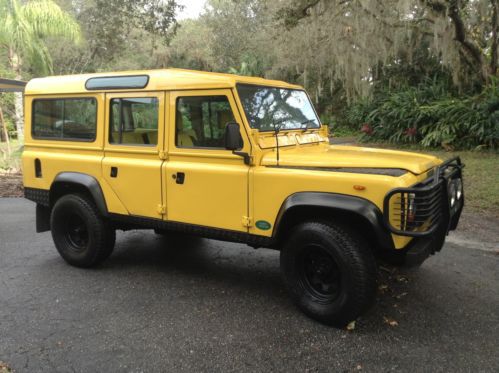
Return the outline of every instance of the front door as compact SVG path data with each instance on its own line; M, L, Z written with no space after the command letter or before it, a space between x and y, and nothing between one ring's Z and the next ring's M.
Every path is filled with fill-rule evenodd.
M164 135L165 95L161 92L136 92L132 93L106 94L106 137L102 167L103 177L128 211L132 215L162 219L161 206L163 202L161 183L161 167L163 163L159 156L164 147Z
M163 166L166 183L167 213L165 219L194 225L246 232L247 228L243 220L248 215L248 178L249 166L245 165L242 158L225 149L224 144L225 125L229 122L236 122L240 124L244 145L241 151L250 153L250 145L231 91L227 88L217 90L202 90L175 92L170 93L168 137L169 147L168 160Z

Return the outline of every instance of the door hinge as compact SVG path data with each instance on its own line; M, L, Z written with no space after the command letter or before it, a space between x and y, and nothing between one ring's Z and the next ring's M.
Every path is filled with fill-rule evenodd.
M166 213L166 206L161 204L159 204L157 210L158 214L163 215L167 214Z
M243 216L242 219L242 225L245 227L251 227L252 225L252 221L251 217Z
M159 158L162 160L167 160L168 158L167 152L163 151L160 151L159 154Z

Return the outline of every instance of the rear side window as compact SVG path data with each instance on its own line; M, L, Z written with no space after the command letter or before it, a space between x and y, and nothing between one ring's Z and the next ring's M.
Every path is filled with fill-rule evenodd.
M157 98L117 98L110 101L110 121L109 144L156 145L158 140L158 104L159 102Z
M96 137L97 107L97 101L93 98L69 98L67 99L37 99L33 101L32 130L32 137L38 139L73 140L82 141L94 141Z

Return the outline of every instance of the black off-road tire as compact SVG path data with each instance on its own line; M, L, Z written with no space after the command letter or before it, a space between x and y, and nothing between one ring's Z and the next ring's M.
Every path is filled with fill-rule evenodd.
M51 217L51 230L54 243L59 253L66 262L77 267L87 268L99 264L110 256L114 248L116 236L115 230L100 214L92 200L85 196L80 194L68 194L57 200L52 210Z
M280 258L281 271L286 285L294 301L301 310L310 317L322 323L339 327L343 327L364 313L371 306L375 299L377 286L377 269L375 259L370 249L362 238L354 234L347 228L340 225L327 222L307 222L294 227L281 251Z

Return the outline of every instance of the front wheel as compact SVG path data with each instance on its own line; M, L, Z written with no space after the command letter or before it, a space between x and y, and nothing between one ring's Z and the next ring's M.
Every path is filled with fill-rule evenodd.
M342 327L354 320L369 308L375 299L377 270L375 260L370 249L361 238L354 235L347 229L336 224L321 222L306 222L294 228L283 248L280 255L281 270L286 285L294 301L302 311L312 318L326 324Z
M73 266L82 267L91 267L103 261L109 257L113 250L115 242L115 230L103 219L94 203L90 199L83 195L75 194L70 194L64 196L57 200L52 210L51 217L51 228L53 240L58 251L64 260Z

